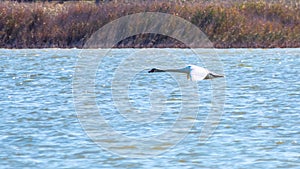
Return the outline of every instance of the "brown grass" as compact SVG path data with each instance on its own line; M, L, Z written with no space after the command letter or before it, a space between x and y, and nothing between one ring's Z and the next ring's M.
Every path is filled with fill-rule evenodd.
M250 1L245 2L241 1L222 2L224 3L213 1L208 2L178 1L176 3L168 1L123 1L125 2L115 1L102 3L97 6L92 2L66 2L62 4L56 3L40 2L32 3L0 2L0 47L5 48L46 48L50 47L69 48L76 47L81 48L89 37L97 30L111 21L123 16L140 12L163 12L182 17L199 27L208 37L213 43L215 47L225 48L232 47L261 47L265 48L274 47L300 47L300 9L299 2L269 1L260 1L256 2ZM147 34L130 37L116 44L116 47L186 47L185 45L174 39L160 35Z

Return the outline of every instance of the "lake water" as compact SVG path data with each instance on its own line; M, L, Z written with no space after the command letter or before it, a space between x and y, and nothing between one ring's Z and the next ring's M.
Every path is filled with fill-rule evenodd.
M300 168L300 49L197 49L200 59L192 55L188 49L112 49L98 62L91 61L91 65L97 66L92 79L87 75L76 89L76 76L85 75L76 72L81 66L78 62L84 55L95 59L101 50L58 49L12 50L0 49L0 56L0 134L0 168L182 168ZM210 81L191 82L186 81L186 85L196 86L195 99L184 100L185 89L178 86L179 79L186 80L186 75L162 73L158 74L147 74L147 68L151 69L158 62L162 67L183 65L189 63L208 67L218 73L223 71L227 78ZM216 85L221 83L225 90L221 97L226 99L218 105L221 118L216 120L212 132L205 142L199 141L204 129L215 99L213 92L221 90ZM93 83L93 98L99 114L105 121L105 125L99 119L79 112L88 112L90 102L82 108L76 100L84 99L89 90L80 90ZM212 62L202 62L201 58L206 56L219 57L219 65ZM95 140L89 126L95 127L99 123L98 129L103 135ZM154 62L149 56L152 52L159 59ZM166 139L162 142L151 141L153 137ZM182 114L186 115L180 121L182 125L175 125ZM142 54L144 60L136 61Z

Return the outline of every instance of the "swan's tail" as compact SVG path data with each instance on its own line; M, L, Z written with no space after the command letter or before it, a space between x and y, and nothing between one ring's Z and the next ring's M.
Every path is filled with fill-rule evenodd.
M209 72L207 76L206 75L205 79L211 79L215 78L226 77L223 75L212 72Z

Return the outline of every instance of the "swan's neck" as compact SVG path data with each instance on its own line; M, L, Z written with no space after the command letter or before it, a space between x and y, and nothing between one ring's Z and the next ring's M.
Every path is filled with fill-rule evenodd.
M170 69L162 70L166 72L171 72L184 73L188 73L186 69L184 68L182 69Z

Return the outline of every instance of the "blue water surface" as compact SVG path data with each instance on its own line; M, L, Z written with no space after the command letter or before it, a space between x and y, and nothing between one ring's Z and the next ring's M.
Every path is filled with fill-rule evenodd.
M103 148L91 140L81 125L75 109L72 91L73 79L77 61L83 51L78 49L26 49L22 50L0 49L0 56L0 163L0 168L120 168L179 168L183 169L200 168L300 168L300 58L300 49L195 49L200 53L207 56L211 53L217 54L222 64L226 80L226 87L224 109L221 120L213 134L205 143L199 142L199 136L211 104L211 83L207 81L197 82L201 96L198 115L194 125L186 137L174 146L156 156L144 158L131 158L130 150L136 147L122 147L129 152L127 157L122 156ZM118 65L129 55L140 50L153 51L162 49L112 49L108 55L99 64L95 82L96 103L103 106L101 113L114 129L129 137L145 137L161 133L169 129L178 117L178 112L181 106L180 101L181 91L174 87L175 82L169 74L159 74L157 78L166 79L159 86L155 85L155 77L142 70L135 77L128 88L131 105L125 108L130 112L132 108L143 112L151 107L149 96L153 90L163 91L169 107L159 119L152 123L127 123L117 110L111 97L111 80ZM186 49L164 49L169 55L186 55ZM194 64L202 64L198 61L187 60ZM95 49L90 51L92 55L98 53Z

